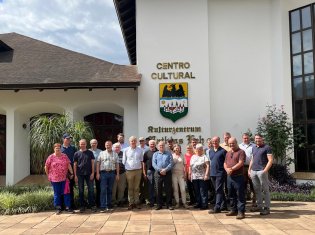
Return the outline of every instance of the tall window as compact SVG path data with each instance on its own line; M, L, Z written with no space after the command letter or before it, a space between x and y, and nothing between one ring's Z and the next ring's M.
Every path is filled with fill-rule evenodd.
M292 78L293 108L293 119L295 124L301 127L302 131L306 137L307 145L305 149L295 149L296 171L304 171L315 172L315 93L314 70L314 23L315 3L301 8L294 10L290 12L290 28L291 50L291 74Z

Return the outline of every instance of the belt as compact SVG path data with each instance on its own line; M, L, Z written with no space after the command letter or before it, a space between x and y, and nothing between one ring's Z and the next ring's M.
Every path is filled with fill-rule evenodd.
M115 170L101 170L101 172L112 173L110 172L115 172Z

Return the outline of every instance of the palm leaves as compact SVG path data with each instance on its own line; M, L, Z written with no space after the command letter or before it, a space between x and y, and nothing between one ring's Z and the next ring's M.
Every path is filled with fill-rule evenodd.
M58 114L43 114L35 116L31 120L30 138L31 154L31 174L44 174L44 164L46 159L49 154L53 152L52 148L54 143L62 143L62 135L65 133L69 133L73 138L73 142L76 146L79 140L83 138L89 140L93 138L94 134L92 129L88 123L83 121L73 121L68 114L64 114L62 115Z

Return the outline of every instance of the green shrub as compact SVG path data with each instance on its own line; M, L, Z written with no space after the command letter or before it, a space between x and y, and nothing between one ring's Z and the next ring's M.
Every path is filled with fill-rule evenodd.
M271 192L271 199L275 201L303 201L308 202L306 201L314 202L315 200L315 191L313 190L314 191L310 194L292 193L285 193L275 192Z

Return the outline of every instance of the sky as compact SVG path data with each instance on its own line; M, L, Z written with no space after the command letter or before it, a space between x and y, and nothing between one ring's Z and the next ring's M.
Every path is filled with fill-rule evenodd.
M129 64L127 53L121 32L114 5L112 0L0 0L0 34L14 32L68 49L118 64Z

